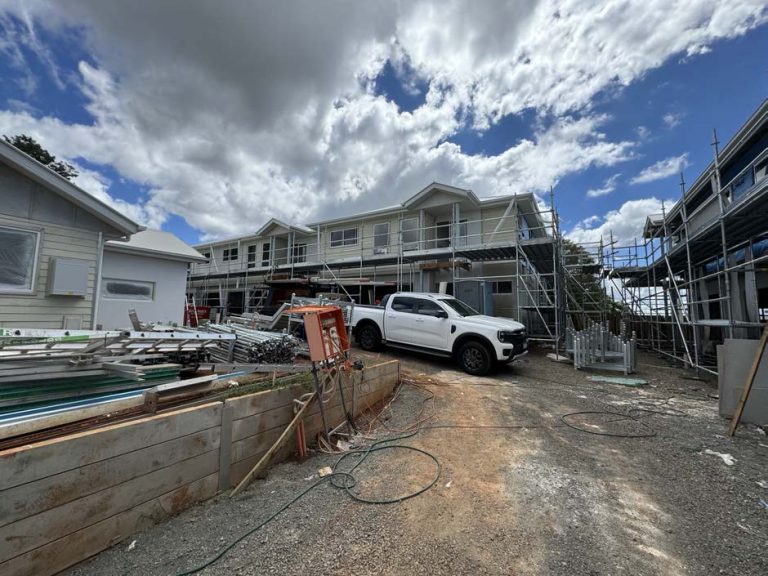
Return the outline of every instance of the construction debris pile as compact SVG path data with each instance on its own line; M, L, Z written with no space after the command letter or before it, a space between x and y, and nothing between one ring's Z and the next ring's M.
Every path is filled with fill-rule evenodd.
M292 363L298 352L300 343L298 339L286 334L250 329L238 324L208 324L203 329L209 332L218 334L235 335L236 339L210 350L211 360L218 362L235 362L247 364L287 364Z

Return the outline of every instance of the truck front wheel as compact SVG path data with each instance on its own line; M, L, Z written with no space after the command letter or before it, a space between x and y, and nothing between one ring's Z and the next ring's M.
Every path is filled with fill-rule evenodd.
M362 349L368 351L374 351L381 345L381 336L377 327L372 324L364 324L357 332L357 341Z
M466 373L477 376L484 376L489 373L493 365L493 361L490 353L486 346L479 342L475 341L470 341L463 344L458 350L457 359L460 366Z

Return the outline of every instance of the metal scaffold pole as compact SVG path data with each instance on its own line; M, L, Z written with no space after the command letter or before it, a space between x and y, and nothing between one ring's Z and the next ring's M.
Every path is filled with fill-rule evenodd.
M728 334L729 338L733 338L733 316L730 287L730 279L727 270L729 267L724 216L725 208L725 204L722 193L719 160L719 144L716 130L713 130L713 140L712 144L714 152L714 191L718 199L718 203L720 212L719 220L723 257L723 261L725 297L728 325Z

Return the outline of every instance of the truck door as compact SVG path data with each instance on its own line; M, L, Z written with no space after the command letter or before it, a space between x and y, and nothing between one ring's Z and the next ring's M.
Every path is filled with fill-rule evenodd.
M415 325L411 343L415 345L436 349L445 350L447 346L448 337L451 323L449 319L438 315L446 313L441 306L432 300L417 298L414 309L414 321Z
M398 342L406 344L412 344L415 323L413 309L415 299L410 297L395 296L392 301L385 311L384 326L385 337L387 341Z

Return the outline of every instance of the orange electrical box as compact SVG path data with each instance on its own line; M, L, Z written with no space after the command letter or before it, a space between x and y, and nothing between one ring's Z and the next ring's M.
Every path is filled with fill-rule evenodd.
M305 331L310 353L310 359L314 362L320 362L334 360L346 360L346 354L350 348L349 339L347 333L342 310L337 306L305 306L288 309L285 313L294 314L302 314L304 323Z

